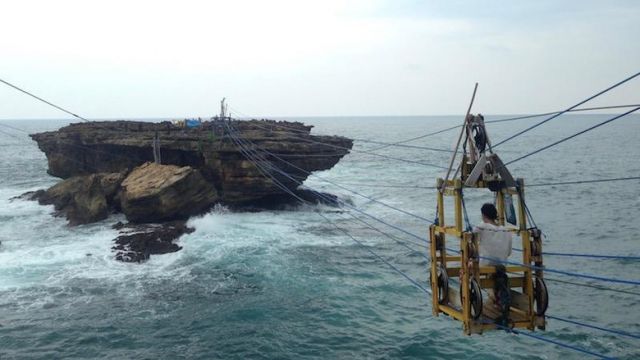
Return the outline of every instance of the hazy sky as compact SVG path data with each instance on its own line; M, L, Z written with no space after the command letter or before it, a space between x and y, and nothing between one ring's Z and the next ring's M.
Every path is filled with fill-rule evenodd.
M227 97L232 108L245 114L257 116L332 115L428 115L465 113L474 82L480 82L475 111L491 114L546 112L566 107L640 70L640 1L325 1L134 1L50 1L0 0L0 77L88 118L202 116L217 112L220 98ZM0 118L60 118L66 115L2 85L0 89ZM640 103L640 78L593 103L597 105Z

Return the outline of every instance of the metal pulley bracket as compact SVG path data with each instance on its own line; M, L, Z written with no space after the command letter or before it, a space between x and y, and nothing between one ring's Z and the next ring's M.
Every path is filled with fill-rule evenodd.
M516 182L502 161L497 154L489 154L483 153L475 165L465 182L464 185L468 187L474 187L480 179L486 182L498 181L502 181L506 187L516 187Z
M490 148L490 144L484 122L484 117L480 114L477 115L470 115L467 120L467 126L466 130L468 139L473 140L473 144L477 155L484 153L488 145Z

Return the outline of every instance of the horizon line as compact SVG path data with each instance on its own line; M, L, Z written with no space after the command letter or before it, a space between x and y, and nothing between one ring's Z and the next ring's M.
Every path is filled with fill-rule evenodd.
M436 114L428 115L423 114L419 115L285 115L279 116L270 115L260 116L248 116L232 117L233 119L242 120L273 120L299 118L354 118L391 117L459 117L463 118L463 114ZM177 120L199 118L203 120L208 120L216 115L212 116L168 116L146 117L120 117L86 118L91 121L107 121L130 120ZM80 120L73 117L41 117L30 117L26 118L0 118L0 121L17 121L52 120L60 121L67 120ZM509 117L514 116L531 116L537 114L529 113L511 113L509 114L482 114L485 116L505 116ZM593 115L616 115L622 113L612 112L602 113L593 113L585 114L567 113L562 115L576 116ZM640 115L640 114L628 114L631 115Z

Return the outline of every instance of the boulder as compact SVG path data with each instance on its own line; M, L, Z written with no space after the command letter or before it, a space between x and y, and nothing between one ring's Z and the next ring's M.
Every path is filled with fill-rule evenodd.
M89 223L105 219L113 209L116 197L120 184L124 178L125 173L99 173L95 174L75 176L67 179L53 186L45 191L39 191L32 194L31 199L36 199L42 204L52 204L59 215L66 216L70 225L76 225Z
M121 231L120 234L115 240L116 245L111 249L116 250L115 259L124 262L142 262L148 260L151 255L162 254L179 251L182 248L172 242L177 239L182 235L190 233L195 230L187 226L185 221L175 221L171 222L154 224L123 224L119 222L112 227Z
M190 216L202 213L209 209L218 199L216 190L212 184L206 181L199 171L187 166L181 167L173 165L164 165L148 162L133 170L121 183L122 191L120 197L121 210L130 222L138 223L168 221L179 219L186 219Z

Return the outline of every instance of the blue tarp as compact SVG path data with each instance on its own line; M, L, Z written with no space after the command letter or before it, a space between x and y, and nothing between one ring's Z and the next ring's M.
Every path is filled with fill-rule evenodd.
M201 125L201 122L195 119L186 119L185 122L185 127L190 128L192 128L197 127Z

